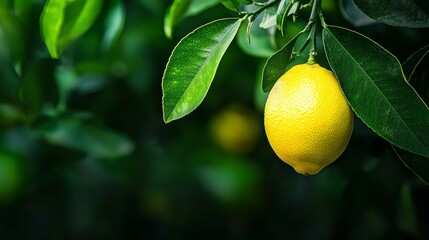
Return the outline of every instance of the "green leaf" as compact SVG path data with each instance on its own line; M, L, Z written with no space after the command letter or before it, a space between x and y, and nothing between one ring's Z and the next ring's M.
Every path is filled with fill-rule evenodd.
M54 75L55 69L57 62L56 60L48 59L41 59L32 64L28 68L24 70L21 85L19 91L19 96L22 101L27 109L30 121L31 121L37 118L44 107L48 106L53 107L58 103L59 97L58 90Z
M59 49L62 50L73 41L87 31L93 24L101 9L103 2L102 0L75 0L73 1L68 1L65 12L63 25L61 29L60 37L59 42Z
M125 10L123 4L121 0L115 0L112 5L106 19L105 24L105 32L101 46L105 50L109 49L112 44L116 41L122 32L125 22Z
M207 93L215 74L220 61L236 34L242 20L236 19L220 19L199 27L181 40L173 51L167 64L164 74L162 83L163 91L163 117L165 122L169 122L182 117L193 111L203 100Z
M376 133L398 147L423 156L429 157L429 109L409 84L405 81L400 63L393 55L368 38L356 32L338 27L330 26L323 29L323 41L327 58L332 69L335 73L350 104L356 114Z
M276 16L276 22L277 28L281 31L282 35L284 35L284 31L286 27L285 22L286 19L289 11L293 3L292 4L292 0L281 0L281 1L278 8Z
M59 58L58 45L58 40L60 33L61 27L63 23L64 19L64 12L66 5L66 1L62 0L48 0L46 3L41 16L40 21L41 32L43 40L45 43L52 58Z
M264 11L264 14L261 23L258 25L262 28L266 28L264 29L270 28L276 25L276 22L277 10L279 6L279 3L277 3L272 6L268 8Z
M254 2L251 0L237 0L239 3L247 5L251 4Z
M395 152L404 164L417 176L424 182L429 185L429 158L424 157L401 149L394 146L392 146Z
M236 0L221 0L221 3L227 8L233 11L239 12L240 10L240 5L238 1Z
M264 67L263 71L262 90L265 92L269 92L275 83L287 70L289 61L291 60L292 53L293 51L294 45L299 35L298 35L293 38L287 43L279 50L270 57L267 61Z
M411 79L416 69L424 58L426 57L429 52L429 45L425 45L427 46L423 47L414 53L408 58L404 61L403 65L403 69L404 73L407 78L408 82Z
M13 14L8 10L0 8L0 60L5 60L10 61L15 63L17 61L22 60L23 56L25 52L24 33L24 28L19 18Z
M377 21L390 25L400 27L420 28L429 27L429 2L426 0L397 0L393 1L389 0L354 0L354 3L367 15Z
M241 49L246 53L253 56L267 58L272 55L275 51L272 41L272 37L268 31L264 29L259 28L256 24L252 24L249 34L247 32L247 28L249 23L245 22L247 23L241 25L237 35L237 42Z
M193 16L198 14L220 3L220 0L203 0L205 1L197 0L192 0L185 15L186 16Z
M76 0L72 1L60 0L48 0L45 5L40 18L40 23L41 33L44 41L52 58L59 58L61 51L73 41L87 31L93 24L101 8L103 1L101 0Z
M191 0L175 0L171 6L168 9L165 15L164 20L164 32L167 37L170 38L172 37L173 29L176 24L182 20L182 19L185 15L191 2Z
M86 124L77 119L69 118L65 118L61 119L53 119L41 125L37 130L41 137L51 144L67 148L85 153L90 156L100 158L119 158L130 154L134 148L133 142L126 136L113 130L97 126Z

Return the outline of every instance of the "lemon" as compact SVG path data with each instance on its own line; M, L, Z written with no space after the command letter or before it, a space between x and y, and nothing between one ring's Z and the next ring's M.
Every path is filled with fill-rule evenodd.
M215 115L210 124L211 135L220 147L227 152L245 154L251 151L254 147L260 135L261 129L259 120L252 110L243 105L235 104L227 107Z
M316 64L301 64L293 67L278 79L270 92L265 106L264 119L265 130L269 143L279 158L294 168L296 172L306 175L316 174L323 168L337 159L344 151L349 141L354 125L353 113L341 89L338 81L332 72Z

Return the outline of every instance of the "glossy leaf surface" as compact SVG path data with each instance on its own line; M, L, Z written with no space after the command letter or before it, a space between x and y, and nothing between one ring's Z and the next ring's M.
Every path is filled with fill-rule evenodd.
M180 21L181 21L185 14L191 2L191 0L175 0L171 6L170 6L165 15L164 22L164 31L165 35L169 38L171 39L174 26Z
M359 33L338 27L328 26L323 31L323 40L327 58L332 69L335 73L350 104L354 111L373 131L393 144L401 148L423 156L429 157L429 110L425 104L410 85L405 81L400 63L395 57L376 43Z
M429 1L425 0L396 0L392 1L388 0L353 0L358 7L367 15L377 21L390 25L400 27L420 28L425 27L429 27Z
M277 10L279 6L279 3L277 3L269 7L264 11L262 19L260 24L258 25L262 28L270 28L276 25L276 22Z
M241 21L238 19L222 19L210 23L198 28L182 39L175 48L172 53L164 73L162 85L163 89L163 115L165 123L182 117L193 111L202 102L208 91L215 74L220 61L236 34L239 28Z
M102 44L102 49L106 50L115 42L122 32L125 22L125 11L124 6L121 0L115 0L112 5L105 21L105 31Z
M298 36L296 36L288 42L278 51L271 56L267 61L264 67L263 71L262 90L265 92L269 92L277 80L286 72L288 63L291 59L292 54L294 46Z
M238 1L236 0L220 0L223 5L227 8L233 11L237 11L237 13L240 9L240 5Z
M52 58L59 58L59 38L61 29L64 19L64 13L66 5L66 1L60 0L48 0L46 3L42 13L40 21L41 27L41 33L44 41Z
M52 58L59 58L61 51L73 41L87 31L93 24L101 8L103 1L99 0L77 0L73 1L57 0L48 0L46 3L40 18L40 23L41 33L44 41Z
M292 0L281 0L280 4L279 5L276 17L276 22L277 28L281 31L282 35L284 35L284 31L286 27L285 22L289 11L292 4Z
M192 0L185 15L188 16L193 16L198 14L205 10L210 8L220 3L220 0L203 0L205 1L197 0Z

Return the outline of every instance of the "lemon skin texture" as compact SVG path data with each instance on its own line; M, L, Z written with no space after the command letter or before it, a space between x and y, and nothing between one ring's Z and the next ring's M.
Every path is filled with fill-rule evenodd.
M279 158L294 168L296 172L306 175L313 175L337 159L344 151L352 134L354 122L354 115L341 89L338 81L332 72L316 64L306 64L295 65L277 80L270 93L265 106L264 119L265 131L269 142L274 151Z

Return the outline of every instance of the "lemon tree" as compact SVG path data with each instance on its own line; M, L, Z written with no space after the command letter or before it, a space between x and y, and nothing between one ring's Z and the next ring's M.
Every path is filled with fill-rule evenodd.
M228 17L211 22L196 29L181 40L174 49L167 64L162 81L163 95L163 118L167 123L183 117L195 110L203 101L208 92L222 58L236 35L245 52L259 57L269 55L261 74L262 78L262 91L271 92L266 106L265 121L268 139L277 154L285 161L295 161L292 152L297 151L297 156L313 153L318 156L319 144L325 148L330 141L333 150L320 151L327 155L323 160L302 162L295 166L308 164L301 173L315 173L338 157L347 145L352 126L352 112L373 131L391 144L407 167L425 181L429 181L429 110L424 100L409 81L428 52L427 48L419 49L404 63L376 42L359 32L339 26L331 25L324 18L322 6L329 6L333 4L322 4L322 0L280 0L258 1L222 0L218 2L234 12L237 17ZM399 0L394 2L370 0L354 0L355 12L343 14L355 26L376 23L401 28L429 28L429 14L427 10L428 1ZM326 86L324 80L331 79L332 85L326 88L334 91L321 91L317 98L322 103L313 110L317 115L288 116L295 104L306 105L306 93L294 92L286 87L283 91L279 86L296 83L298 87L307 83L307 75L327 71L317 65L318 60L324 62L323 66L334 72L327 77L314 77L314 86L322 89ZM166 17L166 26L170 37L174 26L188 16L192 5L194 10L198 1L187 1L175 0ZM305 15L307 20L302 29L291 38L288 34L288 26L302 20ZM311 138L305 147L299 143L306 134L317 137ZM211 2L200 6L202 10L217 5ZM243 47L242 33L246 35L249 47ZM271 99L289 99L276 106ZM339 104L338 111L345 110L341 113L332 113L330 109ZM280 136L288 140L278 146L273 142L281 142ZM238 31L242 25L246 26L247 31ZM295 93L302 99L291 100ZM274 111L279 122L275 124L274 117ZM283 77L291 75L290 71L294 72L293 77ZM266 34L262 35L260 29L265 30ZM295 69L302 69L297 75ZM320 131L321 127L329 130ZM295 120L302 117L301 122ZM298 150L298 146L305 148ZM311 64L315 69L311 70Z

